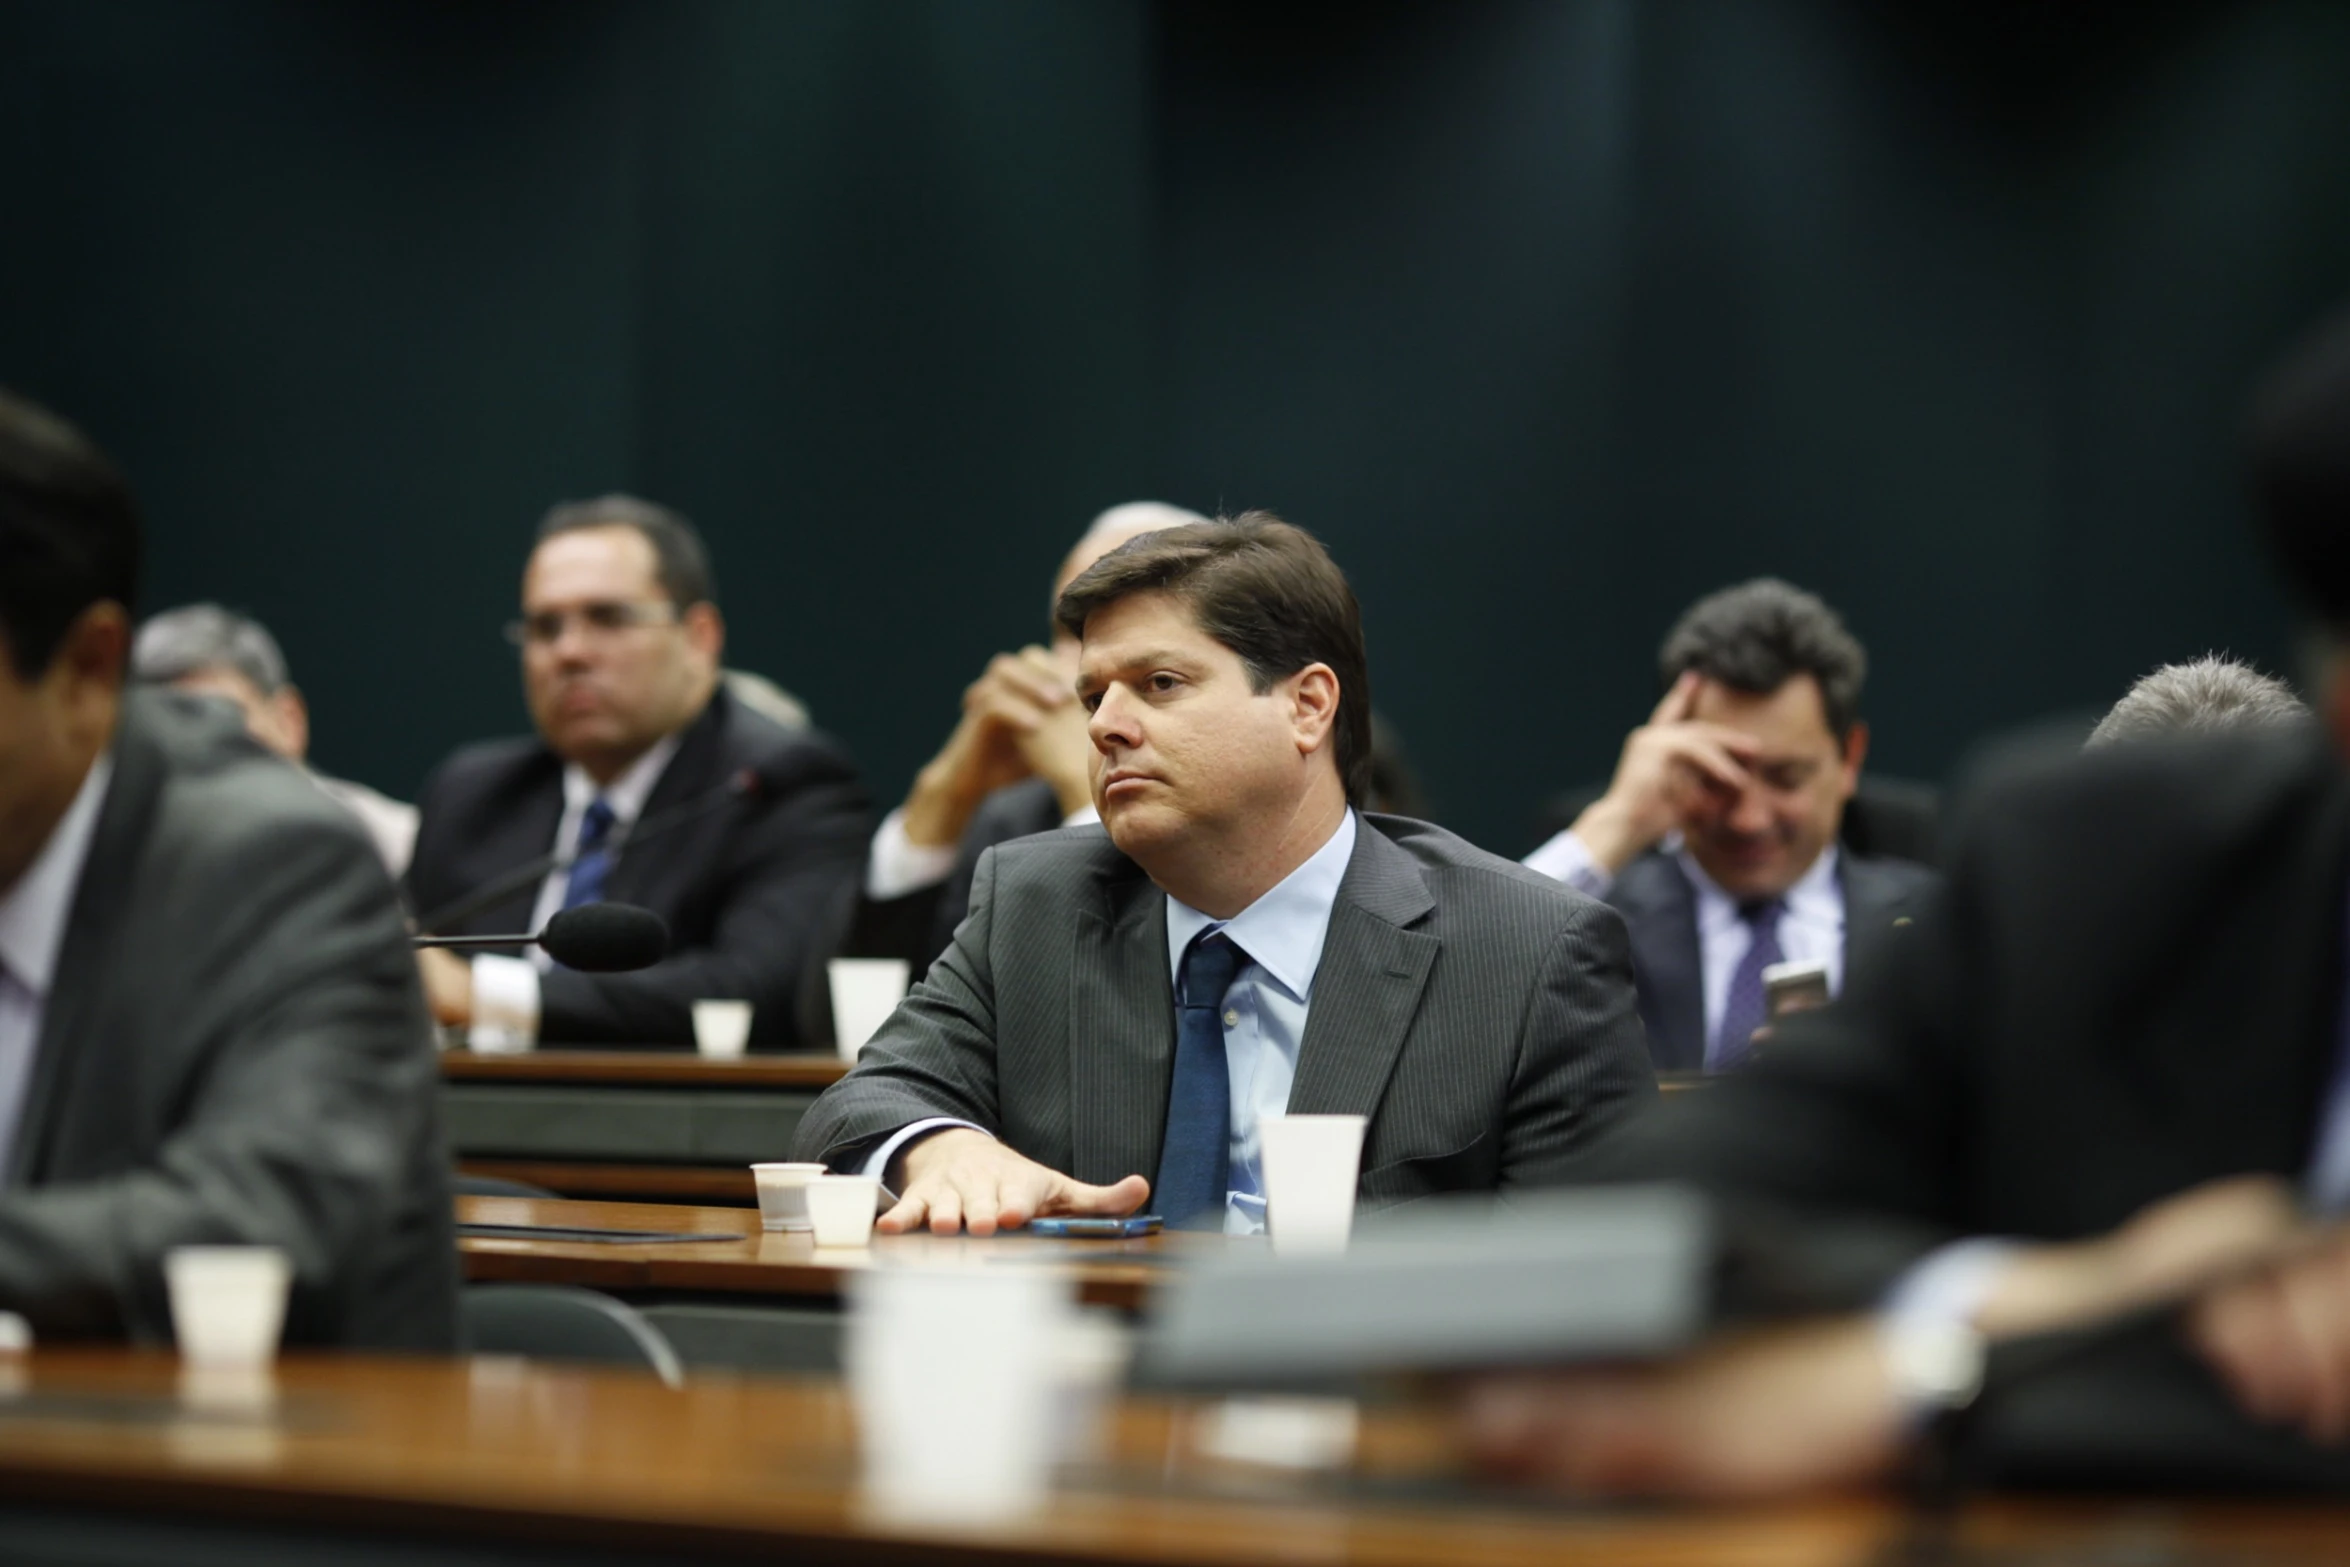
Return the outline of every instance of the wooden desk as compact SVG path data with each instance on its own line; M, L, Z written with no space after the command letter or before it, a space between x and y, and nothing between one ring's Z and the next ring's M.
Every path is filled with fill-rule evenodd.
M100 1564L161 1560L427 1562L432 1560L627 1563L752 1556L798 1563L1033 1563L1216 1567L1312 1563L1409 1566L1839 1567L1886 1559L1905 1531L1898 1509L1872 1497L1723 1512L1581 1509L1463 1489L1446 1425L1428 1412L1370 1415L1350 1474L1309 1480L1215 1466L1196 1453L1203 1405L1130 1402L1119 1410L1098 1468L1069 1477L1041 1515L992 1530L910 1525L877 1515L860 1501L850 1409L836 1384L701 1378L673 1391L642 1375L497 1362L289 1359L259 1386L185 1384L171 1359L118 1352L42 1353L0 1375L0 1534L14 1555ZM1958 1531L1968 1560L2331 1563L2350 1550L2350 1517L2318 1508L1993 1501L1971 1510Z
M748 1206L756 1200L747 1167L753 1161L786 1157L799 1119L816 1095L846 1072L846 1063L833 1056L751 1056L735 1061L709 1061L689 1051L543 1050L520 1055L442 1054L443 1110L461 1170L519 1180L571 1196L731 1202Z
M575 1284L632 1296L669 1292L781 1298L828 1305L839 1298L845 1277L881 1259L978 1259L990 1265L1062 1268L1072 1274L1084 1303L1133 1310L1142 1307L1165 1259L1175 1247L1224 1245L1217 1236L1162 1236L1116 1241L1052 1239L1014 1234L992 1237L876 1236L870 1248L822 1250L804 1233L764 1233L755 1210L667 1205L458 1197L458 1222L686 1232L728 1232L736 1238L710 1242L612 1243L465 1237L459 1243L468 1280Z

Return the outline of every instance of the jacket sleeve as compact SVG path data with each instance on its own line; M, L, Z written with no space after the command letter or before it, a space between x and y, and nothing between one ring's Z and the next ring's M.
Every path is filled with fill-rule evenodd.
M1595 901L1581 900L1548 953L1523 1021L1502 1131L1500 1183L1504 1188L1556 1184L1572 1177L1580 1162L1606 1131L1655 1099L1656 1090L1638 1010L1626 928L1619 912Z
M73 1098L119 1094L127 1148L139 1150L141 1118L167 1122L155 1151L114 1175L23 1187L0 1195L0 1307L26 1315L40 1336L127 1335L139 1343L169 1343L171 1335L161 1262L171 1248L193 1244L268 1244L286 1251L295 1275L286 1331L289 1341L331 1339L396 1243L431 1208L445 1244L448 1205L437 1117L438 1070L416 972L383 871L355 824L297 817L204 849L206 864L182 871L164 938L189 950L173 956L173 970L198 976L189 1005L167 1017L144 1013L163 1038L79 1038L60 1073L107 1071L115 1083L72 1082ZM397 1288L414 1291L419 1345L453 1346L454 1268L419 1265ZM134 971L102 973L101 982L137 983Z
M822 1094L801 1121L795 1140L795 1158L847 1166L864 1147L915 1120L947 1116L993 1130L1000 1126L995 1028L996 1011L990 945L994 925L996 855L991 851L979 859L973 878L969 914L945 953L865 1047L852 1071Z

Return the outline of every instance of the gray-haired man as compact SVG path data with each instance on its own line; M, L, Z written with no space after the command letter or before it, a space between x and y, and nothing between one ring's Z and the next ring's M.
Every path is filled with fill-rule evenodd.
M131 656L134 679L228 701L240 711L249 734L260 744L299 765L319 788L360 819L394 878L404 872L415 842L418 816L415 806L389 798L362 784L321 774L306 765L310 734L306 701L289 677L286 660L276 639L258 622L212 603L198 603L158 613L140 627Z

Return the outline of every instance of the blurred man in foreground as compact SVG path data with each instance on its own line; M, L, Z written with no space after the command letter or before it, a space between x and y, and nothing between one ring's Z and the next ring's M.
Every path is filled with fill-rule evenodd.
M1103 822L998 845L979 860L968 915L943 958L799 1124L798 1156L880 1175L901 1195L882 1226L987 1233L1049 1214L1124 1215L1150 1205L1167 1222L1253 1233L1264 1221L1260 1126L1285 1112L1366 1115L1358 1192L1371 1204L1560 1180L1606 1124L1654 1094L1641 1047L1620 921L1607 909L1420 822L1357 814L1369 788L1370 697L1358 608L1342 574L1316 540L1265 513L1130 538L1079 575L1060 597L1057 621L1081 645L1077 688L1095 753L1091 790Z
M300 766L313 783L361 821L393 877L403 874L412 850L417 826L417 809L360 784L316 773L305 765L310 736L308 708L302 693L290 680L285 659L275 638L259 622L207 602L160 612L140 626L131 654L134 679L226 701L238 710L249 733L259 743Z
M1693 1182L1779 1227L1771 1266L1820 1298L1876 1313L1743 1335L1657 1373L1494 1381L1474 1401L1476 1439L1493 1465L1598 1490L1747 1494L1844 1481L1888 1468L1936 1410L1964 1408L1994 1343L1964 1455L1983 1479L2097 1487L2350 1488L2350 1233L2337 1218L2350 1204L2350 776L2350 322L2341 323L2282 371L2262 403L2255 451L2261 510L2288 579L2311 603L2330 638L2320 710L2331 744L2289 727L2181 741L2141 740L2030 766L1984 791L1955 842L1947 901L1841 1006L1790 1021L1756 1069L1668 1105L1614 1148L1616 1174ZM2109 1323L2056 1353L2038 1334Z
M288 1342L445 1351L455 1348L455 1261L436 1059L393 889L356 822L291 769L259 753L219 705L123 687L141 544L133 500L108 463L82 436L37 408L0 392L0 1169L0 1309L23 1315L43 1339L100 1336L169 1343L162 1259L178 1245L245 1244L279 1247L292 1263Z
M866 833L865 794L845 751L814 729L788 730L740 703L720 681L724 635L706 553L697 532L678 514L629 496L560 505L545 517L522 579L521 617L512 628L536 735L464 748L428 780L407 890L423 928L445 934L537 931L558 911L602 899L646 905L670 925L671 956L641 973L585 974L552 965L535 947L527 957L420 952L435 1017L466 1028L475 1048L523 1049L537 1043L688 1045L692 1003L702 998L752 1001L755 1046L793 1048L797 987L840 887L854 872Z
M1667 692L1647 723L1628 736L1608 791L1524 863L1620 909L1630 929L1645 1032L1658 1070L1716 1071L1742 1063L1766 1015L1763 971L1783 961L1823 964L1831 994L1841 992L1849 969L1867 966L1922 904L1937 879L1920 864L1854 855L1837 842L1845 812L1858 786L1869 735L1857 709L1867 666L1864 650L1824 601L1776 579L1760 578L1710 595L1688 609L1665 639L1659 658Z

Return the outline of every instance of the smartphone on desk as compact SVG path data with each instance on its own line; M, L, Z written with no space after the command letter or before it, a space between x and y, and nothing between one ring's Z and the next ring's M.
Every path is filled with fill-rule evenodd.
M1030 1234L1052 1237L1112 1239L1135 1238L1159 1233L1163 1226L1161 1216L1144 1215L1119 1218L1091 1217L1048 1217L1031 1220L1026 1227Z

